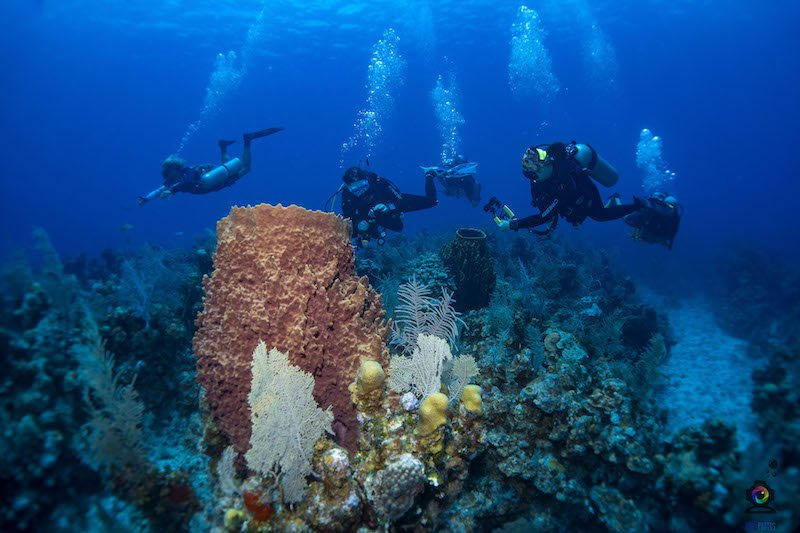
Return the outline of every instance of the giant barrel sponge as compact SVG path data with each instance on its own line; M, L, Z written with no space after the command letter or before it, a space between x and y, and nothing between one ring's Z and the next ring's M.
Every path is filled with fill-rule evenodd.
M348 387L354 380L362 360L373 360L388 367L387 329L380 297L363 278L356 277L349 223L339 216L294 206L285 207L262 204L254 207L234 207L217 225L218 246L214 256L214 272L204 279L204 307L197 319L198 329L193 340L198 382L206 390L205 399L217 425L230 439L237 452L243 453L248 449L251 430L251 417L248 401L251 379L252 354L259 340L289 355L290 362L315 376L314 397L323 410L332 404L335 417L333 427L338 442L352 451L355 447L358 426Z
M455 280L456 288L454 296L455 302L454 306L458 311L463 312L481 308L487 306L496 282L496 277L493 266L493 261L486 240L486 234L479 229L467 228L459 228L456 233L457 238L441 247L440 254L443 262Z

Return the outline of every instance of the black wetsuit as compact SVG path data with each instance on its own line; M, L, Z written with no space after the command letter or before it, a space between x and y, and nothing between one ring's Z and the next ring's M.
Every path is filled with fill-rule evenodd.
M368 179L369 188L359 196L354 195L347 187L342 189L342 214L351 220L353 225L353 237L361 239L370 238L380 239L382 235L381 227L398 232L403 229L402 213L426 209L435 206L437 202L436 188L432 177L426 177L425 188L425 196L403 193L391 181L366 170L358 169L359 179ZM389 209L382 212L376 212L372 209L379 204L384 204ZM358 226L363 221L368 221L368 230L359 230Z
M540 213L510 222L510 229L533 228L549 222L554 228L559 216L574 225L580 225L587 217L597 221L608 221L618 219L638 210L640 206L636 204L623 204L604 206L597 187L589 175L574 158L567 155L564 143L556 143L548 148L547 152L554 155L553 175L547 180L531 180L530 187L533 205L539 209Z

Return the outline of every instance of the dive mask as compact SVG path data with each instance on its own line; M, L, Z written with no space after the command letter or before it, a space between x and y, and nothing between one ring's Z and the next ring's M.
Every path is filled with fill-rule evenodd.
M522 170L524 175L529 179L535 180L538 179L538 172L545 164L551 162L545 149L547 145L540 145L538 146L532 146L527 149L522 159Z
M362 179L353 182L347 185L348 190L354 195L359 197L365 193L369 187L369 183L367 179Z

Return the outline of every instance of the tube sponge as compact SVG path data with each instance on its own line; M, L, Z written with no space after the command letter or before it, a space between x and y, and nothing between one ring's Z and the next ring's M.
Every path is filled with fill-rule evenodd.
M446 395L442 393L433 393L424 399L420 405L420 417L417 432L421 435L427 435L431 433L441 426L446 422L446 415L448 403L448 399Z
M481 388L476 385L466 385L463 390L461 397L461 401L467 411L478 415L482 414L482 407Z

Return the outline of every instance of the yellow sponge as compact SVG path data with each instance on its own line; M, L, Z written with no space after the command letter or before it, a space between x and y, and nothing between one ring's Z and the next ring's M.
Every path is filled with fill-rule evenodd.
M365 394L381 387L385 380L385 373L381 366L377 361L371 360L365 360L362 363L358 371L357 378L357 386L360 393Z
M230 508L226 510L224 517L224 525L227 531L239 531L246 518L243 511L238 509Z
M446 415L448 403L448 399L446 395L441 393L433 393L424 399L420 405L419 424L417 430L420 435L428 435L441 426L446 422Z
M466 385L462 392L461 401L467 411L480 415L482 412L481 388L476 385Z

